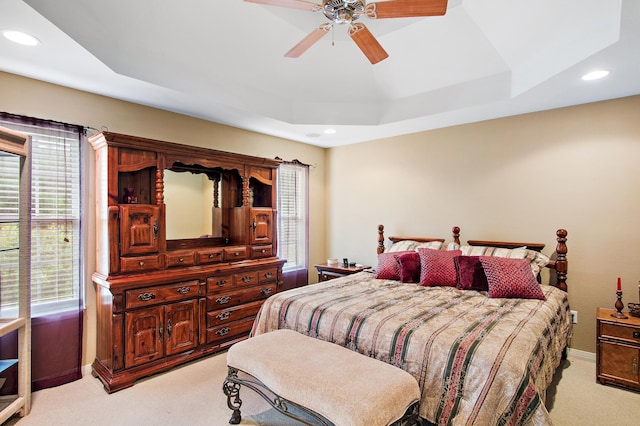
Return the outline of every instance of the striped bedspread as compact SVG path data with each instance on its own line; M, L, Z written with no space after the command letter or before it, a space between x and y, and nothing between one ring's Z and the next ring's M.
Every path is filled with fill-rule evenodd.
M518 425L549 425L551 421L545 406L545 392L561 359L561 354L571 335L571 317L566 293L549 286L542 286L547 301L515 299L490 299L483 293L446 287L425 287L388 280L377 280L368 271L275 294L266 300L254 323L252 336L282 328L292 329L307 335L338 344L406 370L418 380L422 393L420 415L435 424ZM337 365L335 374L341 374Z

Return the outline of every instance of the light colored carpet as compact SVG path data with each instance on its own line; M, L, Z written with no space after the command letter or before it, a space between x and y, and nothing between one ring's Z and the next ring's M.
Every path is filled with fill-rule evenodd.
M227 425L231 412L227 407L222 385L227 372L226 365L226 353L221 353L137 382L134 386L109 395L104 391L100 382L89 374L80 380L55 388L38 391L33 394L31 414L23 418L12 418L2 426L34 426L47 425L58 426L112 426L133 425L140 426L183 425L196 426L200 425L215 426ZM640 394L595 383L595 363L590 360L569 356L556 375L556 381L548 391L547 402L555 426L594 425L615 424L620 426L640 424ZM241 392L243 419L241 425L292 426L294 422L276 412L252 391L244 388Z

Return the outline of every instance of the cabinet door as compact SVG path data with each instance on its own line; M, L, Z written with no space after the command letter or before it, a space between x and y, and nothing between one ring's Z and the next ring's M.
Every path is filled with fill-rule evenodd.
M192 349L196 347L198 343L197 338L198 335L197 330L197 300L189 300L187 301L170 304L165 306L166 312L166 355L170 355Z
M251 240L250 244L268 244L272 242L273 238L272 216L273 217L272 209L268 208L252 208L250 221L251 227Z
M159 248L160 207L152 205L120 205L120 212L121 255L133 255L154 253L158 252Z
M142 364L162 357L164 356L163 337L163 330L164 306L157 306L150 308L125 313L125 333L126 337L125 348L125 365L127 368Z
M631 382L635 384L639 384L639 375L638 366L640 351L637 347L628 346L620 344L616 344L605 342L601 342L600 353L600 373L615 379Z

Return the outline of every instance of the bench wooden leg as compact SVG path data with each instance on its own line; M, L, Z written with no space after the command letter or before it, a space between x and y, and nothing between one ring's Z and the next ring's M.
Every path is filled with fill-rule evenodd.
M241 415L240 408L242 404L242 401L239 396L240 386L238 379L238 370L228 366L228 375L223 384L223 391L227 398L227 405L233 412L228 424L239 424L241 421Z

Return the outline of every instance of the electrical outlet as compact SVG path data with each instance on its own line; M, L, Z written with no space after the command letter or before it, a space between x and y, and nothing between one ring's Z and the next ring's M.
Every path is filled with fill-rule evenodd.
M578 322L578 312L573 310L571 311L572 321L573 324L577 324Z

